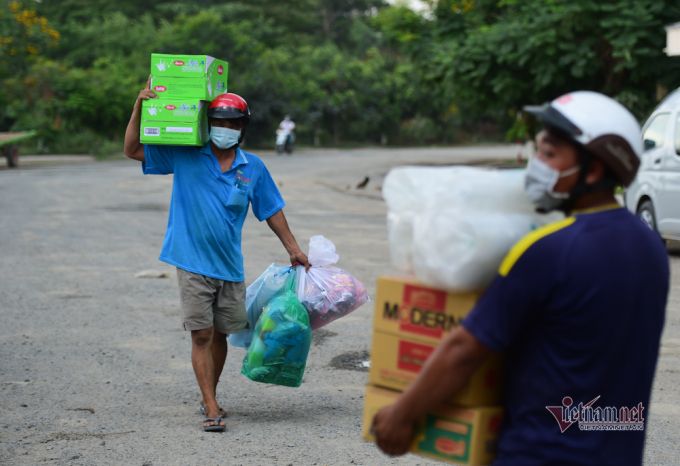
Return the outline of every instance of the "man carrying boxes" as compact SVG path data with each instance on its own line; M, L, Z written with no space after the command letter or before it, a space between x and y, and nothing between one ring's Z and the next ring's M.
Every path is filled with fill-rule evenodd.
M210 102L203 101L207 94L198 93L184 97L174 94L173 87L167 83L162 85L169 99L158 98L162 89L151 90L153 79L150 75L146 88L139 92L125 136L125 154L130 158L141 162L144 174L174 174L173 189L167 230L160 259L177 267L181 306L182 327L192 335L192 363L203 397L199 406L205 417L202 428L206 431L225 431L225 413L216 402L216 389L227 355L227 334L241 332L247 325L243 263L241 251L241 232L250 203L254 214L260 221L265 220L284 245L292 263L298 262L309 268L307 257L300 249L288 226L283 210L285 203L266 167L259 158L240 149L251 113L245 100L235 94L220 94ZM189 73L200 78L181 77L176 79L197 80L204 89L211 81L205 77L205 70L217 62L209 57L180 56L156 61L155 54L152 67L163 68L177 66L180 73ZM217 76L224 74L225 80L219 86L226 89L226 62L215 69ZM185 91L198 88L190 83L177 86ZM140 128L145 129L140 141ZM157 128L159 132L147 130Z
M384 407L372 418L372 433L364 433L389 455L401 455L410 449L427 453L456 452L447 458L472 465L491 457L465 457L464 440L476 451L482 451L494 423L485 408L472 408L466 414L442 404L474 379L493 353L506 352L503 419L498 438L497 466L580 465L641 465L645 424L663 324L669 281L668 253L658 235L615 202L614 186L630 184L637 173L642 146L640 128L633 115L611 98L592 92L573 92L543 106L525 108L543 121L544 129L537 137L538 153L527 169L526 193L543 211L560 210L568 214L566 219L537 230L518 242L503 261L495 280L470 311L429 356L415 381L400 395L392 394L379 400ZM430 326L447 325L448 316L429 318ZM426 438L436 437L441 430L459 434L442 440ZM367 417L373 393L370 386L366 397ZM399 371L384 375L400 380ZM377 297L376 306L384 305Z

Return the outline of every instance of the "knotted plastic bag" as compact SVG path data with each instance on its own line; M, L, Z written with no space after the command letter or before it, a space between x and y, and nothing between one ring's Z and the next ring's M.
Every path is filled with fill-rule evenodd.
M311 238L310 242L308 259L313 266L305 273L303 266L297 266L297 278L296 295L309 314L310 323L313 330L320 328L352 312L365 303L370 300L365 286L347 272L331 265L336 263L339 257L335 252L335 245L329 240L319 235Z
M295 282L295 274L289 274L285 286L269 302L265 307L254 328L253 339L244 358L241 373L253 381L299 388L301 384L311 343L311 329L306 309L301 305L294 292Z
M230 335L227 339L231 345L248 349L252 338L253 330L264 308L269 302L284 286L289 275L292 271L290 266L278 266L274 263L269 266L260 277L249 286L246 291L246 305L247 317L250 328L246 329L239 333Z

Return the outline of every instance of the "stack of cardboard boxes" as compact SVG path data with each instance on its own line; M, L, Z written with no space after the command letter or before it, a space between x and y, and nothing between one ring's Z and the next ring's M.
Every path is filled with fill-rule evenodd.
M378 410L395 402L402 390L415 380L426 360L440 341L454 329L473 307L481 293L448 293L428 287L409 277L379 277L377 284L369 385L366 392L363 425L363 438L375 441L371 431L372 418ZM501 398L502 356L494 355L475 373L467 385L444 404L419 421L415 438L410 447L411 451L451 462L470 465L483 465L492 463L495 453L495 447L502 417Z
M207 112L210 101L219 95L227 92L228 63L205 55L179 55L151 54L151 88L160 98L143 101L140 140L142 144L203 145L209 140Z

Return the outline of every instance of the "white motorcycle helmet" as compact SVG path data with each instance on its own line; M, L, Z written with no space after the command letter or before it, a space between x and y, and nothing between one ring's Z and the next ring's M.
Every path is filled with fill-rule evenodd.
M623 186L628 186L634 179L638 170L643 149L640 125L634 116L622 105L610 97L591 91L577 91L562 96L541 106L525 106L524 110L536 116L545 126L556 128L594 157L602 161L616 176Z

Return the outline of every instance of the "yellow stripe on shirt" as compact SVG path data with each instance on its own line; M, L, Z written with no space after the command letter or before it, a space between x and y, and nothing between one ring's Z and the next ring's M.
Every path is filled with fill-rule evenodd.
M618 209L623 207L617 203L612 203L602 206L593 208L577 210L572 211L570 215L598 213L605 211Z
M507 276L512 268L519 259L526 251L529 247L539 240L547 236L571 225L576 221L576 217L568 217L563 220L547 225L532 232L527 235L514 245L503 261L499 269L499 274L504 277Z

